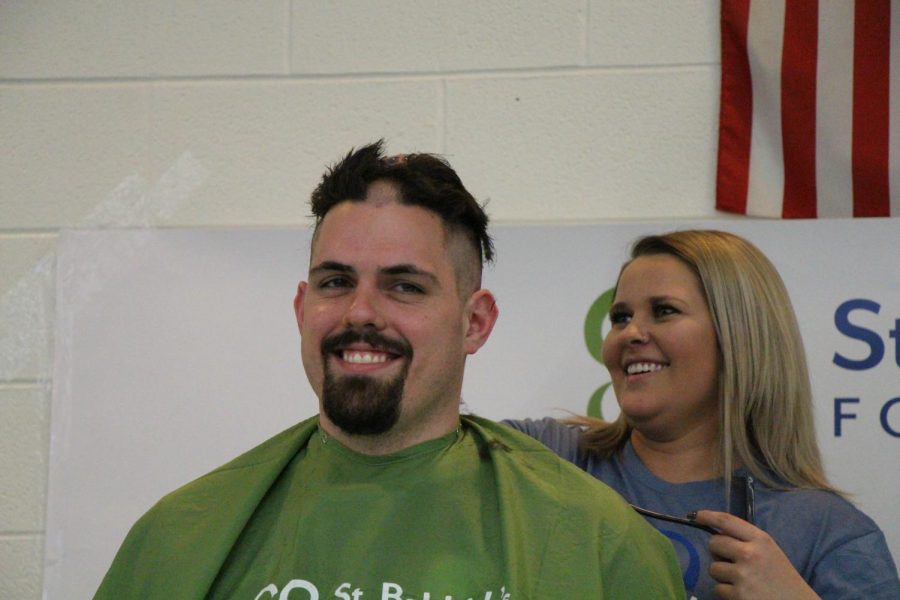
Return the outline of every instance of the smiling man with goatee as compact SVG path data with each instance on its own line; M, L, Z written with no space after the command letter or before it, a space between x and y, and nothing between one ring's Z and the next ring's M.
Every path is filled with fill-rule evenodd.
M133 527L102 584L96 598L197 598L395 600L565 600L596 598L682 598L684 589L672 546L610 490L522 434L482 418L459 414L465 361L485 344L499 315L495 297L481 285L482 265L494 257L485 212L445 161L429 153L384 157L381 142L355 150L327 171L310 199L315 225L307 280L300 283L294 301L304 369L320 403L320 412L162 500Z

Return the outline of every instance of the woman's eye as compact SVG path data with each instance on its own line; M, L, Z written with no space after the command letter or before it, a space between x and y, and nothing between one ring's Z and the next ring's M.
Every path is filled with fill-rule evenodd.
M654 306L654 314L659 317L667 316L678 312L675 308L669 305L662 304Z
M611 324L622 324L627 323L630 318L630 314L623 311L612 311L609 316Z

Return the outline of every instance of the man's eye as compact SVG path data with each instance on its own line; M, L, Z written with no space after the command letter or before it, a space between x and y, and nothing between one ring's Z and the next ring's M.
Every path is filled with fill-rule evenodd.
M392 285L392 289L395 291L406 294L419 294L424 293L424 290L419 286L412 283L406 282L398 282Z
M319 287L323 289L339 289L348 287L351 285L349 280L343 277L332 277L324 279L320 282Z

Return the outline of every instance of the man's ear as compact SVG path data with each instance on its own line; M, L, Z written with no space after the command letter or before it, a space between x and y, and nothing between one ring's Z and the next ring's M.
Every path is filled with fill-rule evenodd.
M302 336L304 310L303 303L308 284L302 281L298 285L297 292L293 302L295 314L299 330Z
M500 314L494 296L489 290L479 289L469 298L466 308L467 321L464 345L464 349L467 354L475 354L487 340Z

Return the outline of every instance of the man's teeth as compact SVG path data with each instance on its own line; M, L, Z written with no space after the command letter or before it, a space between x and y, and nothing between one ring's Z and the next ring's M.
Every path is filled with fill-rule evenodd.
M643 363L632 363L626 367L626 372L630 375L634 374L658 371L663 369L665 365L658 363L641 362Z
M352 352L348 351L344 351L342 354L342 358L345 362L361 364L383 363L387 361L387 355L382 353L361 352L357 351Z

